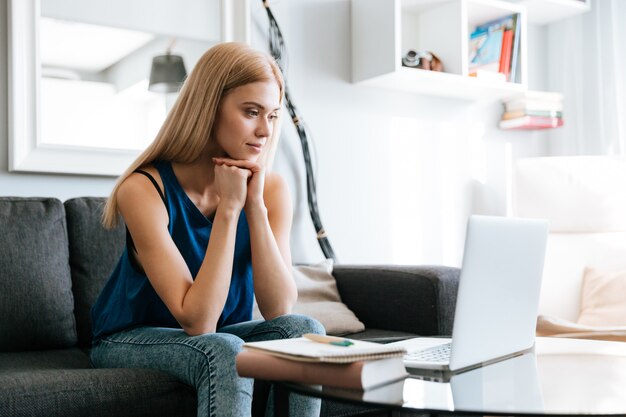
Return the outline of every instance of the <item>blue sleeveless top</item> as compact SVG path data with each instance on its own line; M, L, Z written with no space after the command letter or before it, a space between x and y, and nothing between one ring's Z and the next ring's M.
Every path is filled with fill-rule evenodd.
M152 287L147 277L134 266L130 257L130 250L128 242L119 261L91 310L94 341L112 333L137 326L147 326L181 328L181 327ZM154 164L160 175L165 189L165 201L169 217L168 230L185 261L193 277L197 274L205 256L212 228L212 222L204 216L188 197L179 183L169 162L160 162ZM250 320L252 316L253 292L250 238L248 223L243 210L238 221L231 281L226 303L217 324L218 329L223 326Z

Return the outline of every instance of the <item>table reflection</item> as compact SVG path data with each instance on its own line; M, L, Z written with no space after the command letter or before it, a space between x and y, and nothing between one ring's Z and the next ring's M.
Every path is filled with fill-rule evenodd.
M405 379L404 392L404 406L412 408L424 408L429 409L475 411L491 410L505 412L517 412L542 413L544 410L542 394L540 388L536 357L534 353L529 353L487 366L451 376L447 382L427 381L415 378Z
M405 380L363 392L336 389L324 387L319 394L333 398L351 399L384 406L385 408L457 412L477 412L496 415L531 414L543 415L562 414L572 415L583 414L597 415L626 414L626 343L552 338L537 338L534 351L520 356L445 378L434 377L444 382L433 381L433 374L413 375Z

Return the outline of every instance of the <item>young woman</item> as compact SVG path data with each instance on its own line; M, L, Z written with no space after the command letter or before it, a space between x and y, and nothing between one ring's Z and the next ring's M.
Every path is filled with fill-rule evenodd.
M203 55L185 83L176 102L154 141L119 179L105 207L103 224L113 228L120 213L127 227L127 245L117 266L92 309L94 341L91 357L96 367L154 368L171 374L197 389L198 416L244 416L250 414L253 381L236 375L234 358L245 341L298 337L304 333L324 333L323 327L312 318L289 314L298 295L292 278L289 240L292 212L287 186L277 174L265 172L265 164L275 143L276 126L283 95L283 79L272 57L239 43L224 43L213 47ZM300 398L291 404L295 415L314 415L319 412L319 401ZM253 299L255 295L264 321L251 321Z

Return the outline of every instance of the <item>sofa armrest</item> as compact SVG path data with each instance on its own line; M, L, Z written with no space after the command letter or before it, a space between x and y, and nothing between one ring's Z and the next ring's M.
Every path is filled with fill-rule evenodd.
M413 333L423 336L442 335L451 336L460 269L451 267L435 266L391 266L335 265L333 271L342 300L368 328L373 328Z

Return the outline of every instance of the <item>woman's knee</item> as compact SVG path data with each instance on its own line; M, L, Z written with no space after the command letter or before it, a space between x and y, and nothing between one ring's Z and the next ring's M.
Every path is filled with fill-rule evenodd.
M189 378L197 388L204 380L219 381L223 384L228 384L227 381L231 381L232 384L239 386L241 382L237 376L234 364L236 356L242 349L243 340L236 336L228 334L211 333L188 338L182 345L177 346L177 349L173 349L170 359L173 362L185 362L179 365L188 372Z
M282 328L292 338L301 336L306 333L325 334L325 330L322 324L314 318L305 315L293 314L287 314L271 320L273 324Z
M243 340L237 336L225 333L210 333L189 338L189 343L209 356L223 358L233 358L242 350Z

